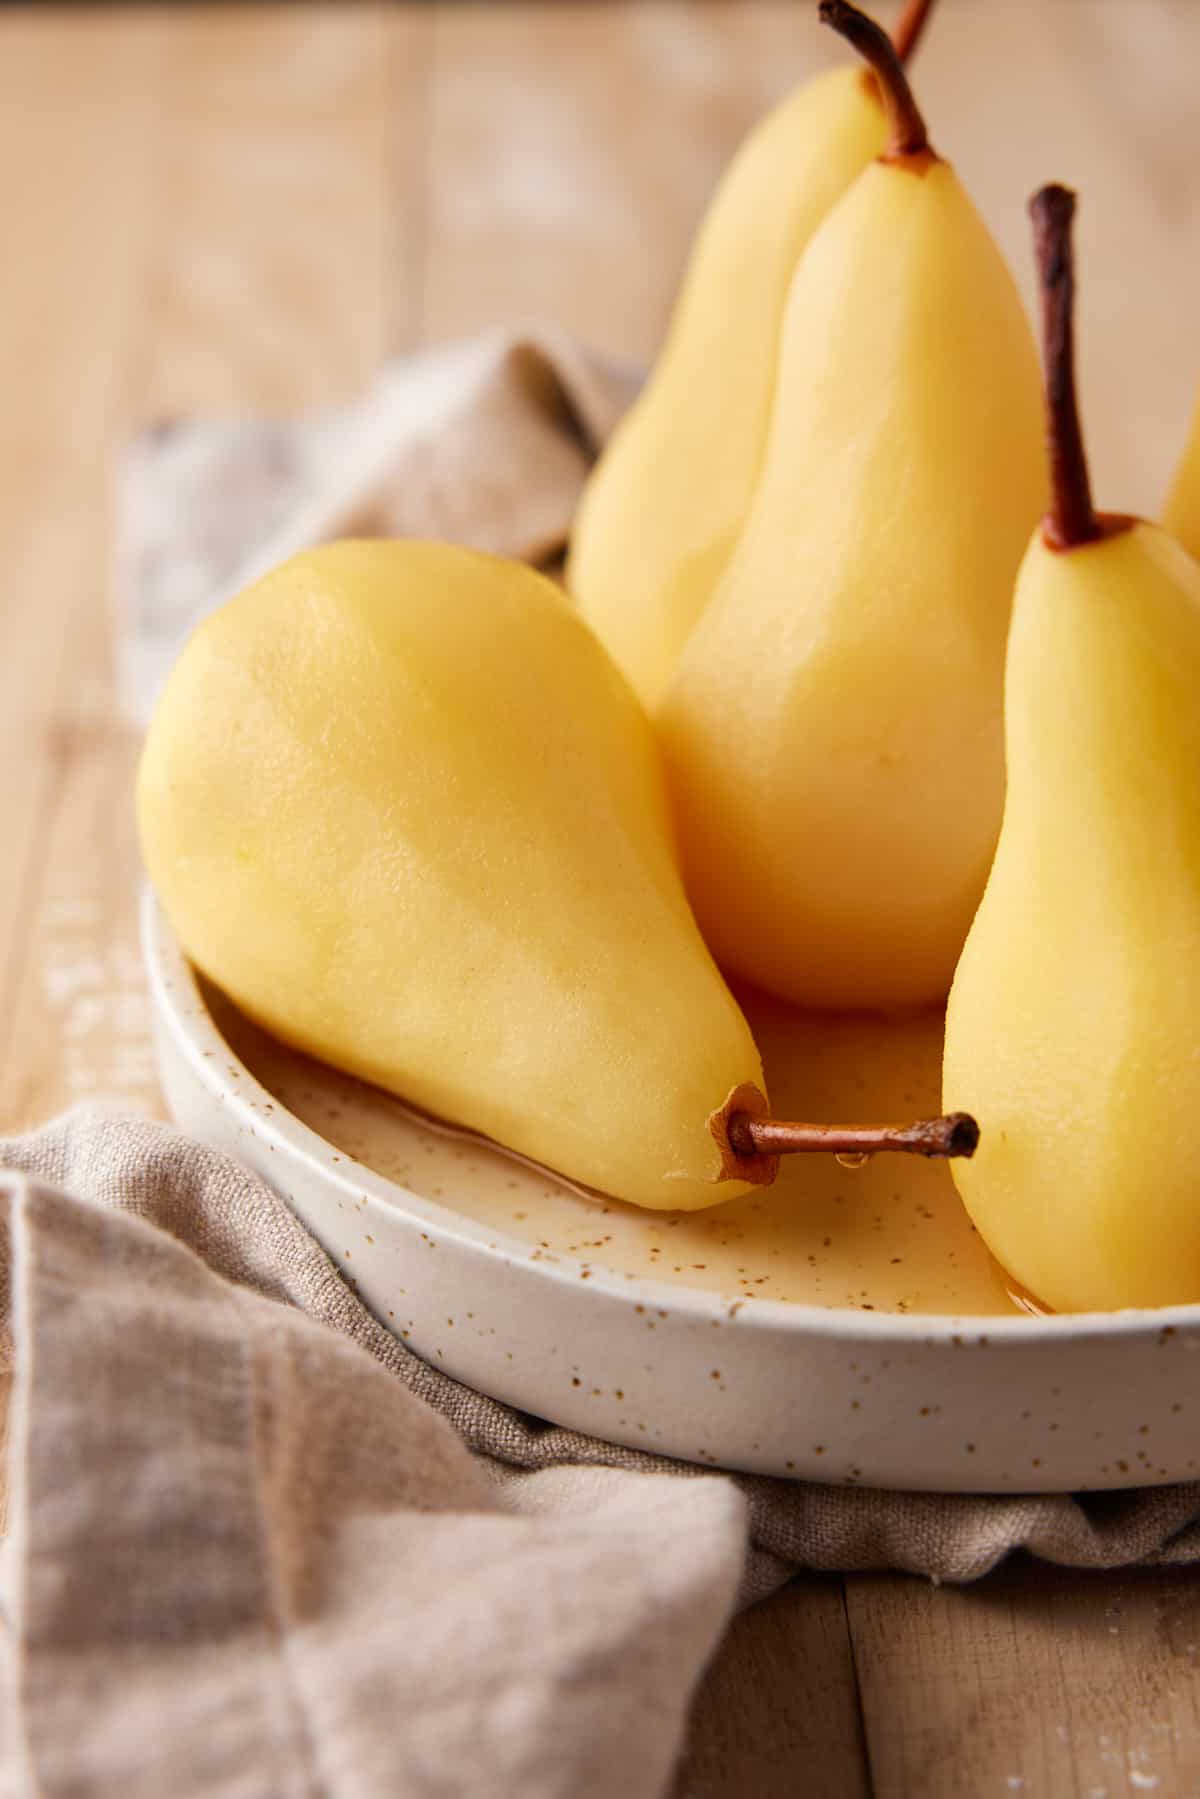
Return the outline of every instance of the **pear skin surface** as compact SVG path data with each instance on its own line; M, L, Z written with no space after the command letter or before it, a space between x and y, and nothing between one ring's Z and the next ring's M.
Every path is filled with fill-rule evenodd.
M748 510L766 439L780 330L788 286L799 255L831 207L885 144L885 118L871 79L857 69L839 69L810 81L767 116L746 141L722 181L699 230L663 349L643 394L622 423L589 481L574 527L566 580L576 600L647 706L653 706L670 678L684 643L714 590Z
M1163 520L1166 529L1195 559L1200 560L1200 399L1198 399L1187 443L1175 477Z
M463 550L420 543L348 542L301 554L243 592L199 626L170 677L149 731L138 779L139 822L146 868L192 961L249 1015L285 1042L495 1139L587 1185L643 1206L688 1210L744 1192L742 1182L715 1183L720 1155L705 1122L736 1084L763 1079L751 1032L700 938L680 882L653 733L626 682L554 585L525 567Z
M1159 528L1140 525L1060 555L1035 537L1022 569L1016 596L1007 673L1008 798L995 863L954 980L947 1018L943 1091L953 1102L974 1107L982 1132L976 1156L952 1171L972 1218L997 1260L1042 1301L1063 1312L1200 1301L1200 1168L1195 1145L1200 1092L1200 568Z
M1002 672L1014 577L1047 491L1038 365L1027 321L1006 266L949 165L929 158L913 168L877 161L834 208L800 260L788 303L770 440L748 521L714 598L691 636L657 718L678 817L688 890L706 937L723 967L795 1004L854 1009L932 1003L944 997L990 866L1003 806Z

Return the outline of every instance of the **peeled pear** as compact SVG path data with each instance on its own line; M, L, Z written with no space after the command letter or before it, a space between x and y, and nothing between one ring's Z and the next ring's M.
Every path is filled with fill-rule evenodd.
M654 707L673 671L683 645L714 590L746 515L764 451L777 363L778 340L788 287L801 252L832 206L886 143L886 120L875 82L866 72L838 68L803 85L760 123L737 152L699 228L662 352L642 394L620 426L591 476L575 522L567 571L568 585L587 618L648 706ZM912 51L931 0L910 0L896 35L903 55Z
M138 783L139 826L148 874L190 959L250 1016L281 1039L600 1190L646 1206L690 1209L714 1203L745 1185L716 1186L721 1156L705 1121L735 1087L763 1080L751 1032L698 934L676 870L668 814L651 731L626 683L551 582L518 564L438 544L374 542L335 543L292 558L202 623L170 676L147 737Z
M995 1257L1044 1304L1063 1312L1200 1301L1200 1179L1194 1145L1200 1092L1200 568L1162 528L1093 511L1076 410L1071 362L1071 194L1049 187L1033 200L1046 311L1046 372L1054 486L1051 509L1028 550L1017 585L1007 666L1007 803L995 863L955 978L947 1014L944 1091L957 1101L969 1096L984 1126L978 1163L954 1177L972 1218Z
M650 1208L699 1209L773 1179L781 1149L901 1148L928 1154L970 1154L976 1132L968 1119L844 1133L767 1121L760 1059L748 1026L697 931L678 873L665 794L651 729L627 683L555 586L523 565L438 544L371 542L336 543L297 556L241 593L198 627L169 678L150 727L137 780L139 825L146 868L186 953L246 1014L284 1041L604 1193Z
M688 642L657 717L679 823L687 887L704 934L722 967L793 1003L835 1008L889 1008L944 999L991 862L1003 804L1002 669L1014 574L1046 496L1037 359L1021 303L1001 256L950 167L929 148L923 122L886 34L850 5L824 0L820 13L874 63L889 108L890 145L830 213L802 256L788 298L770 439L748 519L721 583Z
M1165 527L1190 553L1196 560L1200 561L1200 399L1198 399L1187 444L1173 484L1163 521Z

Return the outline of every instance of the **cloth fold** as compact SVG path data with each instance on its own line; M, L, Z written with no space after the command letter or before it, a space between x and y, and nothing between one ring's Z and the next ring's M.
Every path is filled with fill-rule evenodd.
M10 1614L18 1655L19 1730L29 1791L142 1797L485 1793L498 1796L657 1795L671 1772L692 1687L732 1608L744 1553L744 1500L714 1476L687 1484L579 1466L522 1475L486 1462L396 1373L413 1360L368 1314L282 1202L237 1166L153 1124L78 1114L1 1150L7 1181L16 1377L9 1455L14 1552Z

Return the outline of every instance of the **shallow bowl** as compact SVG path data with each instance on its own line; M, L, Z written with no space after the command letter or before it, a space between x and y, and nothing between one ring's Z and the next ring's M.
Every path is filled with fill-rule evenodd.
M964 1217L944 1166L887 1157L861 1172L795 1161L775 1188L699 1215L651 1214L581 1194L476 1139L430 1125L387 1095L290 1051L259 1031L192 971L151 894L141 921L162 1083L172 1115L187 1132L249 1165L284 1197L353 1281L367 1306L421 1356L468 1385L557 1424L698 1463L828 1482L958 1492L1076 1491L1192 1480L1198 1469L1200 1306L1061 1316L1024 1314ZM793 1086L827 1109L856 1103L858 1116L936 1102L938 1020L806 1020L759 1000L751 1012L774 1094Z

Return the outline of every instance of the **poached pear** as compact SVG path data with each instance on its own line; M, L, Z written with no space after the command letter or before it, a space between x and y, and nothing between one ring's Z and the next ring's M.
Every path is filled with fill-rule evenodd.
M713 593L746 515L762 459L776 376L779 335L789 283L804 247L836 201L886 144L886 120L875 81L868 72L835 68L806 83L760 121L729 166L699 227L665 342L647 385L613 437L588 482L573 529L566 579L583 612L649 708L659 699L693 627ZM895 33L899 55L908 56L918 39L932 0L910 0Z
M1200 568L1160 527L1094 512L1075 401L1072 365L1071 193L1051 186L1032 200L1044 301L1047 404L1053 482L1051 508L1029 547L1017 585L1006 672L1007 800L995 863L955 978L947 1014L943 1092L951 1100L969 1095L985 1126L978 1166L954 1178L974 1222L998 1261L1043 1303L1063 1311L1200 1301L1200 1176L1192 1146L1200 1106Z
M1004 800L1001 704L1004 647L1016 568L1046 496L1037 357L1009 270L950 167L929 148L923 122L887 34L842 0L824 0L820 13L874 64L889 108L890 145L831 212L800 259L788 301L769 444L747 522L716 594L690 637L657 717L677 811L688 894L720 965L795 1004L882 1009L943 999L991 863Z
M759 1056L744 1018L699 935L679 878L653 732L626 681L555 586L523 565L443 545L373 541L332 544L298 555L223 606L196 630L167 682L148 733L138 778L139 825L147 870L187 954L245 1013L281 1039L602 1192L651 1208L698 1209L773 1178L780 1150L842 1149L847 1133L771 1122L772 1142L757 1141L766 1110ZM851 1130L854 1148L964 1154L975 1146L971 1121L936 1120L922 1126Z

